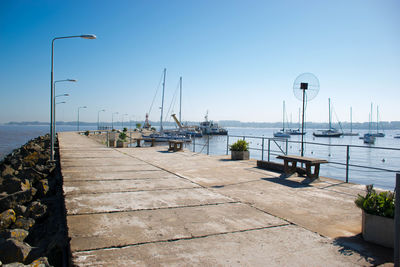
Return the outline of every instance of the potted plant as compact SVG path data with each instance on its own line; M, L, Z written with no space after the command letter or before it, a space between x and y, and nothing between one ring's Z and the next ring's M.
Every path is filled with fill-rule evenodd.
M366 197L359 195L355 201L355 204L362 209L362 233L364 240L387 247L394 248L394 221L395 199L395 193L388 191L378 193L373 189L373 185L367 185L366 188L367 192Z
M127 138L127 134L124 132L123 132L119 134L119 139L117 141L117 147L127 147L126 138Z
M234 160L248 160L249 158L249 153L248 149L249 143L244 140L238 140L230 146L231 154L231 159Z

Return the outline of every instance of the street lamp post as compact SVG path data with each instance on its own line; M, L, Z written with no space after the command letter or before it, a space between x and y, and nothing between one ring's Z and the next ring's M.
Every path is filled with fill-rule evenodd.
M62 79L64 80L60 80L54 81L53 86L54 94L56 94L56 84L59 82L77 82L77 80L75 79ZM55 140L56 132L55 130L56 126L56 121L55 110L54 108L53 121L53 140ZM53 104L55 108L55 98L62 95L55 95L57 96L53 97Z
M59 104L64 104L67 102L63 101L61 102L55 103L54 114L54 118L53 116L54 121L53 122L53 131L54 137L55 139L56 131L56 105ZM68 96L70 95L68 94L62 94L60 95L56 95L55 98L59 97Z
M50 151L50 160L53 161L54 159L54 127L53 122L54 122L55 96L53 80L54 60L54 44L55 40L73 38L95 39L96 39L96 36L92 34L84 34L86 35L69 36L59 37L53 38L52 42L51 53L51 84L50 105L50 135L51 142Z
M100 127L99 120L99 116L100 112L104 112L107 110L103 109L98 111L97 124L97 128L99 131L99 125Z
M77 127L77 131L79 131L79 112L81 108L87 108L87 106L81 106L83 107L78 107L78 112Z
M112 114L112 131L114 129L113 122L114 113L115 114L119 114L119 112L115 112L113 113Z
M128 114L123 114L122 117L122 130L124 127L123 126L125 125L123 124L124 122L124 116L128 116Z

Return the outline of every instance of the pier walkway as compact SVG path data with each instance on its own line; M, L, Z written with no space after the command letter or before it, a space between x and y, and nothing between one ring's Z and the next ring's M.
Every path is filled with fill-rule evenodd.
M73 264L80 266L292 266L365 266L385 263L391 259L386 249L369 245L356 236L361 232L361 211L353 205L357 193L363 193L363 186L343 183L335 180L323 179L310 185L300 183L302 178L279 178L280 174L256 168L255 161L232 161L225 157L208 156L189 152L167 152L168 147L123 148L108 148L85 136L66 132L59 133L60 157L68 225ZM356 247L360 253L350 249Z

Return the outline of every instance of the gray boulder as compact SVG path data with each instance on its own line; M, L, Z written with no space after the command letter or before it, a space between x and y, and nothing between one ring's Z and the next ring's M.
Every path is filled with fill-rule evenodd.
M8 209L12 209L17 206L17 205L26 203L31 201L37 190L34 188L30 188L30 189L23 191L16 192L8 195L4 197L0 198L0 212Z
M32 248L27 244L25 243L12 238L11 238L1 241L0 242L0 261L6 264L8 263L19 262L24 262L25 260L28 256Z
M12 226L13 229L23 229L29 231L29 229L33 227L35 223L35 220L31 218L25 218L21 216L18 216L15 222Z
M36 220L41 218L45 215L47 210L47 206L43 204L38 201L33 201L27 208L26 213L25 215Z
M14 211L12 209L8 209L0 214L0 230L2 230L6 229L16 221L16 215Z
M21 229L7 229L0 232L0 238L6 239L11 238L13 238L19 241L23 242L25 239L29 234L29 232L25 230Z
M31 188L31 184L30 184L29 180L25 179L20 179L16 177L9 177L9 178L4 180L2 185L1 189L9 194L11 194L19 191L23 191L27 190Z

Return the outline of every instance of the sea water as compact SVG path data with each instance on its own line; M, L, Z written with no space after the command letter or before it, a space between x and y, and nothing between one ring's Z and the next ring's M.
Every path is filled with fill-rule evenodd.
M304 156L325 159L332 163L324 164L321 165L320 175L345 181L346 173L346 165L333 164L336 163L346 164L347 145L360 146L358 147L350 147L349 155L350 155L349 163L353 165L374 167L380 170L352 167L349 168L349 182L361 184L373 184L377 187L392 190L395 185L395 178L396 172L400 172L400 150L394 150L378 149L379 147L400 149L400 139L392 138L400 131L392 130L385 131L386 137L376 138L375 145L365 145L359 136L346 136L338 138L317 138L312 135L313 130L309 129L303 139L307 143L304 148ZM273 138L273 132L279 130L271 128L255 128L227 127L230 137L227 141L227 136L210 136L209 141L210 146L206 147L208 137L196 138L195 143L195 152L204 153L208 151L210 155L223 155L229 153L227 149L228 141L230 145L237 140L241 139L245 136L250 145L250 158L268 160L268 138ZM14 149L19 147L28 141L41 135L49 133L49 126L45 125L38 126L24 125L0 125L0 160ZM269 160L277 162L282 162L275 157L283 152L293 155L300 155L301 147L299 143L280 141L275 142L271 141ZM76 131L76 126L61 126L57 126L57 131ZM80 125L80 131L95 130L97 126L90 126ZM287 140L294 141L300 141L302 136L292 136ZM262 152L262 137L264 137L264 155ZM193 143L186 147L193 152ZM367 132L360 130L360 136ZM336 145L346 145L344 146L334 146ZM309 143L318 143L318 145Z
M360 137L368 130L359 130L360 136L345 136L338 138L320 138L312 136L313 129L308 129L307 133L304 137L304 142L308 142L304 146L304 156L328 160L331 163L325 164L321 164L320 175L345 181L346 177L346 165L347 145L349 145L349 164L361 167L350 166L348 174L349 182L361 184L372 184L379 188L393 190L395 186L395 180L396 172L400 172L400 140L393 137L400 132L400 131L392 130L385 131L386 137L377 137L374 145L365 145ZM211 136L209 140L209 154L214 155L230 154L227 144L231 144L244 137L249 144L250 148L250 158L268 160L268 138L273 138L273 133L280 129L266 128L252 128L228 127L229 141L226 136ZM275 157L286 152L290 155L301 155L301 135L297 136L292 136L287 141L270 141L270 151L269 160L282 163L284 162ZM196 138L195 143L195 152L207 153L207 137ZM262 153L262 137L264 137L264 153ZM187 147L193 151L193 143ZM366 166L375 168L377 169L369 169L360 166ZM398 150L380 149L382 148L393 148ZM290 141L297 141L297 143Z

